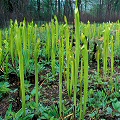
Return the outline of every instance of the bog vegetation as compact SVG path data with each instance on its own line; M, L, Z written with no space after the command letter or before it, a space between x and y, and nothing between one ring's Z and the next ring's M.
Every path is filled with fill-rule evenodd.
M17 120L40 119L45 119L56 120L60 119L64 120L83 119L116 119L116 120L120 118L120 76L119 72L120 66L120 23L118 22L114 23L92 24L89 22L85 24L79 22L79 14L76 8L75 15L75 30L73 30L71 25L69 25L65 17L65 24L59 24L56 17L50 23L42 25L40 27L32 22L27 24L25 20L20 23L11 21L9 28L4 29L0 31L0 100L4 103L3 99L9 98L8 99L9 104L4 114L1 114L1 119L11 120L13 119ZM14 100L17 104L17 108L19 105L19 109L15 110L14 107ZM55 85L59 86L59 90L55 89ZM13 94L17 95L17 99L14 98ZM47 98L46 97L47 92L48 93Z

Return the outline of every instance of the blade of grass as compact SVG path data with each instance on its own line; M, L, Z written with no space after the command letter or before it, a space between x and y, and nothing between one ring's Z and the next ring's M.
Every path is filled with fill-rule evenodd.
M34 53L35 67L35 86L36 94L35 98L36 104L36 111L38 114L38 54L39 56L40 46L39 48L40 44L40 39L38 39L35 45Z
M80 20L79 16L79 12L77 7L75 10L75 33L76 39L75 52L75 76L74 89L74 101L75 113L76 115L76 96L77 90L78 76L79 60L80 54L80 28L79 30L80 26L80 21L78 20Z
M2 55L3 50L2 49L2 31L0 29L0 67L1 67Z
M51 52L51 47L50 34L50 28L48 24L46 24L47 31L47 35L46 48L46 53L48 57L48 62L50 58L50 52L51 54L50 50Z
M5 45L6 58L5 63L6 63L5 66L5 76L7 80L8 74L8 54L7 54L9 50L9 46L8 35L8 30L5 31L6 40L4 41Z
M83 42L84 40L84 47L82 51L83 53L83 60L84 68L83 66L84 72L84 102L83 109L84 107L83 112L83 117L85 115L86 111L86 105L88 98L88 53L87 44L88 44L86 40L85 41L85 36Z
M84 116L83 117L83 112L82 99L82 85L83 79L82 81L83 77L83 61L81 57L81 70L80 74L81 72L80 77L80 120L82 120Z
M11 19L10 24L10 48L11 54L12 62L14 65L14 30L13 21Z
M114 72L114 37L112 35L111 44L111 82L110 80L112 87L112 91L114 87L113 79L112 79Z
M52 66L52 74L55 75L55 27L53 19L52 21L52 52L51 56L52 62L51 60L52 64L51 62Z
M15 40L17 48L19 59L19 65L20 79L20 89L22 96L22 107L23 115L24 117L26 113L25 110L25 92L24 77L24 63L22 51L22 42L21 38L20 34L21 36L20 32L20 28L18 28L18 24L16 20L15 23L16 36Z
M63 111L62 98L62 77L63 75L62 74L64 62L63 59L64 61L64 39L63 28L64 28L63 26L61 30L62 34L62 37L60 41L59 42L59 66L60 64L59 71L59 99L60 113L61 118L63 115Z

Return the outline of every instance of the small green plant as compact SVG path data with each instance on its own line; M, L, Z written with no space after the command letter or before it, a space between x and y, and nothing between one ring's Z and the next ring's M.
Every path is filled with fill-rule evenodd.
M10 92L10 87L9 89L10 85L8 82L0 82L0 100L3 96L4 95Z
M38 60L37 62L38 58L40 45L40 41L39 38L35 46L34 52L35 66L35 82L36 96L36 112L38 112Z

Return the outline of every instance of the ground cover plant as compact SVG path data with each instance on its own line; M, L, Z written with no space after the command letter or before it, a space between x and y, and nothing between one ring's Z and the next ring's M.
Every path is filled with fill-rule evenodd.
M60 119L64 120L87 119L107 120L110 119L119 120L120 116L120 72L119 74L120 66L120 55L119 51L120 41L120 23L118 22L114 23L92 24L89 22L86 24L79 22L80 18L77 8L75 11L75 31L68 23L67 18L65 18L65 24L59 24L56 17L49 23L43 25L39 27L38 25L34 24L34 22L28 23L27 24L25 20L20 23L11 21L9 28L0 31L0 109L1 119L13 120L11 119L20 120L37 120L45 119L56 120Z

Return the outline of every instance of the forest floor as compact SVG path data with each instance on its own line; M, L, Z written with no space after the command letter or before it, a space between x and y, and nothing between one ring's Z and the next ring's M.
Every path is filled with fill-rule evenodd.
M40 97L39 102L43 104L45 106L58 105L59 103L59 76L57 75L54 81L48 81L45 79L47 74L47 73L51 72L51 70L50 66L47 66L44 72L40 73L39 75L40 80L39 78L39 86L41 86L40 95L41 93ZM3 119L4 118L6 113L11 103L12 105L12 110L16 112L21 109L21 100L19 90L15 90L18 88L19 88L19 79L15 74L11 74L10 76L9 74L10 88L13 91L15 91L4 95L0 101L0 117L1 115ZM97 109L97 108L93 108L89 106L88 107L88 108L86 116L86 120L106 120L120 120L120 116L116 116L104 113L106 111L102 110L104 109L98 108L99 114L99 118L94 118L96 117L90 118L89 116L90 112L92 114L95 109ZM98 84L100 83L95 84L94 82L89 82L89 90L93 87L95 92L99 91L106 90L106 93L105 94L109 96L110 94L114 94L109 90L108 91L109 87L110 77L107 77L107 80L104 82L107 82L107 84ZM63 100L67 101L66 102L65 105L66 107L70 107L73 103L72 98L68 96L66 88L66 82L64 78L63 79ZM89 79L91 79L91 76L95 75L96 68L96 64L92 65L89 69ZM116 62L115 67L115 74L113 77L113 78L119 76L120 76L120 68L118 68L118 64ZM32 82L30 83L34 83L35 80L34 75L28 79ZM79 91L77 95L78 102L80 96L79 95ZM33 85L30 87L31 91L34 87L34 85ZM101 68L101 78L103 73ZM120 86L120 80L119 78L118 83ZM88 96L94 98L94 94L93 96ZM120 101L120 100L119 96L117 99ZM107 106L111 106L111 103L110 105ZM42 77L40 77L40 76L44 76ZM116 111L114 110L113 110L114 112ZM59 113L59 108L58 111ZM95 102L94 104L96 104Z

